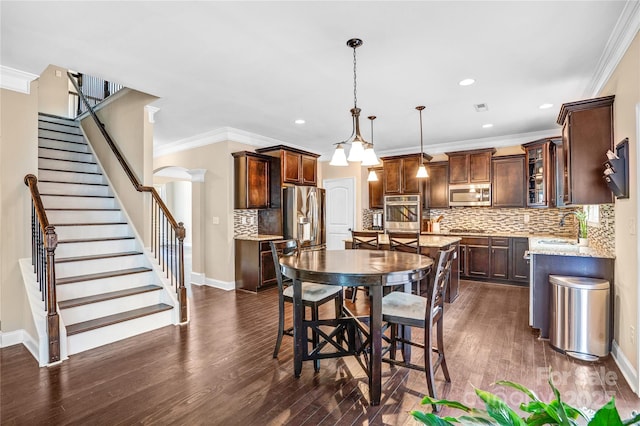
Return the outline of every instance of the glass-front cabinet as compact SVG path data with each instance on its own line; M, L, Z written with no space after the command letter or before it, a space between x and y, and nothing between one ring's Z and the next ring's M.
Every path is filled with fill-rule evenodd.
M526 160L527 203L527 207L548 207L556 205L553 199L553 166L551 163L551 151L553 147L552 141L546 138L522 145L526 153Z

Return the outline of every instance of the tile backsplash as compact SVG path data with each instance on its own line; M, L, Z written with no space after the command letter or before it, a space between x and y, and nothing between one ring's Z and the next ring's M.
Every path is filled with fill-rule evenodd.
M249 235L253 236L258 234L258 210L234 210L234 237L243 235L245 236Z

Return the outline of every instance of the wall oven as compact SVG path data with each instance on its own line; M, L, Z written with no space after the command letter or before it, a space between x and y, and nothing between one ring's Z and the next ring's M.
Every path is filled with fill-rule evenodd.
M392 195L384 197L384 228L388 231L420 231L421 213L420 195Z
M488 184L473 184L451 185L449 187L449 206L453 207L460 206L491 206L491 185L487 183Z

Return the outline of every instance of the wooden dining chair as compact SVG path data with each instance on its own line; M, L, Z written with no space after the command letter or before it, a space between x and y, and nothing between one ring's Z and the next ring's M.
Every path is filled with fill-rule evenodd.
M420 231L414 232L405 231L401 232L388 232L389 248L390 250L404 252L420 254L420 247L419 243L420 235ZM420 282L415 282L415 294L421 295L421 287L426 288L428 281L427 277Z
M271 251L276 273L278 289L278 302L279 312L278 331L276 343L273 354L273 358L277 358L282 341L283 335L293 336L293 327L285 329L284 320L284 316L285 302L293 303L293 290L292 281L283 276L279 262L279 258L283 256L296 256L299 254L300 246L298 241L294 239L289 240L273 241L270 242ZM335 301L335 314L337 319L341 316L343 303L343 292L341 286L328 285L306 282L302 282L302 303L305 308L304 311L306 316L306 307L310 307L312 316L311 320L316 322L319 318L319 307L324 304L331 301ZM317 333L313 332L311 340L315 348L318 344L318 338ZM319 372L319 360L314 360L314 369Z
M379 250L379 238L378 240L379 233L375 231L355 231L351 230L352 240L352 249L358 249ZM352 287L351 303L355 303L357 295L357 291L360 290L366 291L366 288L360 287Z
M451 266L456 254L454 246L446 250L439 250L438 263L433 285L430 286L427 297L401 292L393 292L384 297L382 301L382 312L383 318L391 332L388 341L389 345L388 349L389 357L382 360L391 364L424 371L426 375L428 393L432 398L437 399L435 387L435 373L441 367L446 382L450 384L451 381L445 358L443 329L444 311L444 298L450 278ZM425 349L424 365L413 364L403 357L402 361L396 360L397 343L407 344ZM405 326L424 328L424 344L406 339L404 330ZM432 329L435 325L437 338L434 346ZM433 405L434 412L438 412L440 407ZM432 353L438 354L434 362Z

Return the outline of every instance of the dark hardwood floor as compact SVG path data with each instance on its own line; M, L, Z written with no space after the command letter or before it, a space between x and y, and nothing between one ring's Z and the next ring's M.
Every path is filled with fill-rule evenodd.
M420 401L427 389L423 373L383 365L383 398L380 406L369 407L366 375L353 358L325 360L319 373L314 373L312 363L305 363L300 379L293 378L292 339L285 336L278 360L272 358L277 323L276 290L272 289L256 295L194 286L190 302L191 321L187 326L168 327L76 355L56 367L41 368L22 345L1 349L1 387L0 424L190 424L241 425L249 424L332 425L368 424L383 425L414 424L408 411L421 408ZM520 393L491 385L498 380L505 379L522 383L547 398L551 392L547 384L549 367L553 368L555 381L566 401L577 406L598 407L613 395L623 417L640 408L640 400L631 391L612 358L594 364L577 361L553 351L546 342L538 340L528 326L528 288L462 281L459 299L447 307L445 318L446 353L453 384L445 386L440 372L437 377L439 396L481 407L472 386L499 394L514 406L524 399ZM366 295L359 291L355 311L366 313ZM460 412L443 411L456 416ZM413 357L423 357L417 350Z

